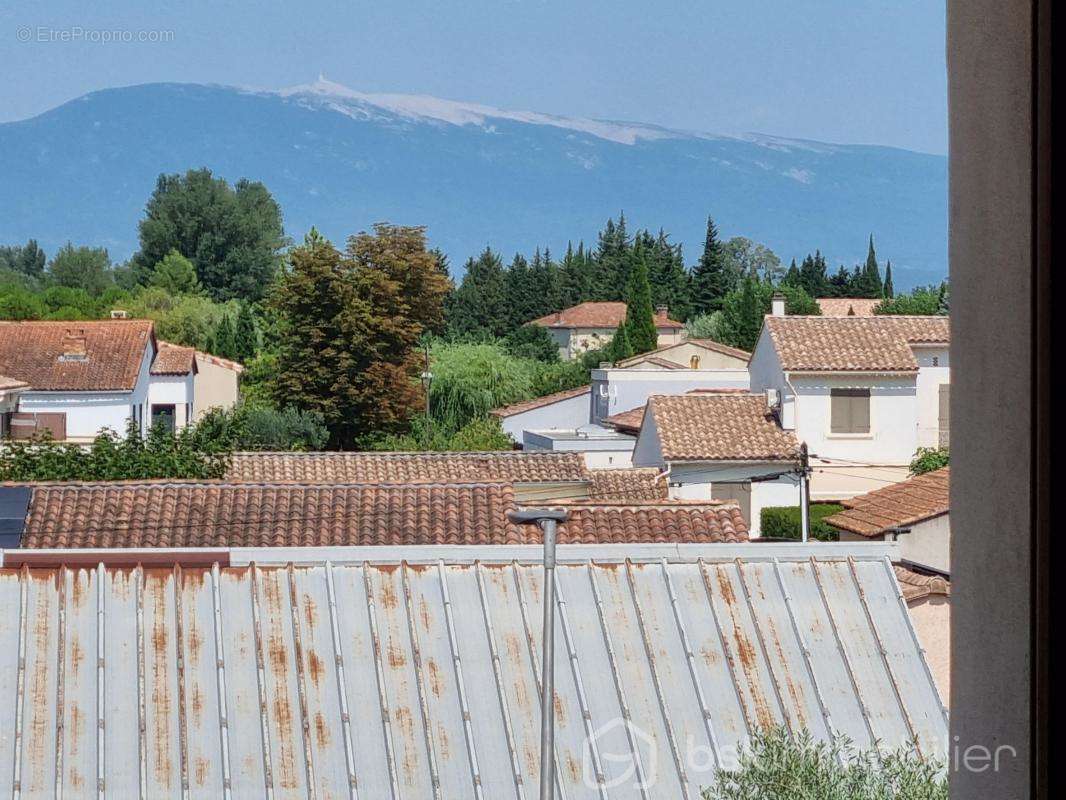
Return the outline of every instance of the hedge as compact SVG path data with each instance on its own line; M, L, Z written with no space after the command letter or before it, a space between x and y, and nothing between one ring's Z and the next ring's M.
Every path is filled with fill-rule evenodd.
M774 538L801 539L801 519L799 506L788 506L784 507L766 507L761 510L760 518L761 524L761 536ZM838 530L824 522L824 518L843 510L843 506L831 503L813 503L810 508L810 522L811 538L823 541L838 541Z

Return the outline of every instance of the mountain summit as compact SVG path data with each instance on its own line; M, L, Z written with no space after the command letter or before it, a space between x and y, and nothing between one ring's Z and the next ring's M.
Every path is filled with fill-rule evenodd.
M66 241L107 246L118 259L137 249L137 222L159 174L204 166L232 181L242 177L263 181L282 204L287 232L298 240L313 224L336 241L377 221L426 225L431 242L449 254L455 267L487 245L509 254L546 246L559 254L569 240L593 242L605 219L624 210L631 227L663 228L685 246L688 263L699 255L707 213L714 216L724 236L742 235L769 245L785 261L820 248L832 265L862 261L871 231L882 256L891 258L898 287L938 280L946 275L946 158L885 147L829 144L750 134L732 136L671 130L650 124L558 116L417 95L361 93L320 77L314 83L273 91L190 84L148 84L93 92L31 119L0 125L0 244L36 237L50 253Z

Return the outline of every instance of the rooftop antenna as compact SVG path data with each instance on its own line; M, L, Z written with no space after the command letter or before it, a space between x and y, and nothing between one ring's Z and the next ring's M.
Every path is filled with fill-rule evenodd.
M542 665L543 682L541 702L541 731L540 800L553 800L553 789L555 781L554 741L554 628L556 543L557 524L568 519L568 511L561 509L530 509L521 511L510 511L507 515L510 522L520 525L536 524L542 529L544 550L543 561L544 578L543 595L544 602L543 613Z

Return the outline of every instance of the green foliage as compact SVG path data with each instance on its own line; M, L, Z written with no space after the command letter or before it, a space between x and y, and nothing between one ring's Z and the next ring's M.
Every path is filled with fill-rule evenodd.
M210 340L212 347L211 352L227 359L236 359L236 339L235 328L229 314L223 314Z
M155 265L149 279L149 285L162 289L171 294L188 294L197 292L199 288L195 267L191 261L182 255L176 250L171 250L166 256Z
M502 431L499 421L493 417L485 417L473 420L456 432L450 433L432 420L428 420L424 417L416 417L412 423L411 430L406 434L384 436L371 443L371 449L387 451L440 451L463 452L502 450L512 449L513 444L509 437Z
M949 449L945 447L919 447L909 465L910 474L916 476L942 468L949 465Z
M603 348L602 353L603 357L607 360L616 363L636 355L629 333L629 328L626 322L622 321L618 326L610 342Z
M760 513L761 536L772 538L801 539L801 509L797 506L764 507ZM813 503L810 507L810 532L812 538L822 541L838 541L838 531L830 525L824 522L824 518L843 510L843 506L831 503Z
M946 314L946 309L942 308L946 284L938 286L927 286L917 287L910 292L893 297L887 297L875 307L874 313L888 315L937 315Z
M596 367L600 361L607 360L601 351L592 351L575 360L551 364L537 363L534 372L531 397L539 397L557 392L576 388L589 383L591 367L586 364L585 357L591 355L595 358Z
M726 335L723 325L723 314L720 310L709 313L698 315L690 319L686 324L686 330L689 338L700 339L709 339L715 341L723 342Z
M779 257L765 245L755 242L745 237L732 237L722 247L722 258L727 273L735 275L742 279L746 277L759 278L765 282L776 283L784 274Z
M128 302L123 304L132 317L154 320L157 337L165 341L192 347L219 355L210 344L222 319L233 312L232 304L220 304L203 295L174 296L157 287L143 289L127 298Z
M735 769L717 768L713 784L703 792L703 800L784 800L789 797L816 800L948 800L948 783L944 764L939 760L925 757L912 745L886 753L874 750L859 752L845 737L829 742L818 742L806 730L795 736L781 727L754 732Z
M46 262L46 257L44 251L40 249L36 240L31 238L23 246L0 246L0 272L8 270L32 278L37 278L42 275Z
M493 409L534 397L533 389L535 362L511 357L500 345L492 343L440 343L433 347L431 353L431 369L433 376L430 392L430 406L433 419L445 432L456 432L473 420L483 418Z
M820 315L820 309L816 301L801 288L784 284L777 287L765 282L749 277L742 281L740 290L729 294L723 305L720 327L720 342L748 351L753 350L762 327L763 318L771 311L773 294L777 291L785 295L785 312L790 315Z
M131 421L123 437L105 429L89 447L52 441L49 435L28 440L10 441L0 451L0 481L87 481L173 478L210 479L222 477L228 465L228 455L222 447L200 435L195 425L171 434L161 423L143 437L136 424Z
M440 271L436 257L426 249L424 229L378 224L371 233L364 232L350 238L343 254L314 230L290 255L290 268L283 273L271 296L269 308L276 316L277 342L277 367L271 390L278 404L321 413L330 432L330 442L333 447L350 448L373 436L401 431L422 407L422 391L416 380L422 366L414 349L424 334L442 322L442 302L450 284Z
M736 288L740 274L732 270L726 262L723 247L718 238L717 228L712 218L708 217L703 253L691 274L691 287L692 307L694 312L705 314L721 309L726 296Z
M448 307L449 331L456 336L491 338L504 336L509 330L512 322L512 316L507 290L507 279L500 256L487 247L477 259L468 260L462 281L449 300Z
M235 325L234 338L233 359L242 363L251 360L259 350L259 340L256 322L250 303L243 303L237 316Z
M194 264L198 281L214 299L223 301L235 298L255 300L263 297L281 263L281 250L286 243L279 206L263 184L242 179L232 187L223 179L214 177L207 168L170 175L160 175L139 227L141 249L133 258L134 269L140 283L148 283L153 267L175 250Z
M531 359L548 363L555 363L559 361L559 348L546 328L539 325L526 324L512 331L503 340L503 344L509 354L517 358Z
M98 295L114 284L111 272L111 263L107 250L103 248L76 247L68 241L56 254L48 265L48 277L55 285L73 288L81 288L91 295Z
M625 332L628 337L628 342L634 354L644 353L653 350L657 347L658 341L648 275L647 263L643 257L636 257L631 267L626 290L627 311L625 325Z
M39 296L28 290L16 287L0 294L0 319L17 321L41 319L47 312L44 304Z
M813 255L807 254L798 270L798 285L812 298L826 297L831 294L830 280L827 273L828 267L826 260L819 250Z
M209 410L197 425L197 435L202 442L227 450L248 451L316 451L324 448L329 438L329 432L320 413L303 411L290 406L281 409L250 403L245 400L229 410L216 409Z

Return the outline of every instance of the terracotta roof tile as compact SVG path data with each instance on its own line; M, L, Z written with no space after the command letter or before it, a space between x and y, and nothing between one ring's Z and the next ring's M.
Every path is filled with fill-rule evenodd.
M793 433L782 429L767 408L765 394L695 393L679 396L654 396L649 399L646 415L651 413L661 446L663 458L668 461L756 461L795 460L799 445ZM646 423L642 428L642 433L648 430Z
M574 452L485 451L464 453L451 452L246 452L234 454L226 478L232 482L263 482L292 481L306 483L390 483L394 484L438 482L547 482L588 480L588 471L582 454Z
M882 301L877 299L859 298L818 298L816 301L823 316L830 317L855 316L873 316L875 307Z
M500 418L505 418L549 405L589 393L590 389L589 384L575 388L564 390L547 395L494 409L489 413Z
M902 527L949 512L949 497L950 467L945 468L921 475L842 501L845 510L825 518L826 522L838 528L869 537L882 535L891 528Z
M750 359L751 354L747 351L725 345L710 339L696 338L688 338L678 343L664 346L648 352L617 362L617 366L624 367L637 363L643 360L647 360L649 356L656 356L668 358L668 354L675 349L691 345L746 361ZM683 368L688 368L688 364L677 362L672 362Z
M24 388L28 386L24 381L17 380L0 374L0 391L5 391L15 389Z
M612 427L619 432L628 433L638 433L644 417L646 406L643 405L632 409L612 415L603 419L603 423Z
M154 338L152 321L144 320L111 320L101 321L52 322L46 321L0 322L0 373L25 382L35 390L76 391L131 391L136 384L145 349Z
M948 317L885 316L869 317L766 316L765 326L777 352L783 369L789 371L882 371L899 372L916 371L918 367L911 343L947 343L949 339Z
M24 549L85 548L148 548L539 543L541 534L534 527L513 525L505 514L517 506L511 483L388 485L351 485L247 484L146 482L140 483L49 484L34 487L21 544ZM733 542L747 539L747 527L736 504L710 502L699 504L620 505L612 503L571 505L571 520L560 527L559 542Z
M196 352L194 348L182 346L160 341L158 353L151 367L151 375L186 375L194 371L196 367L195 360Z
M598 469L590 471L591 482L590 499L608 502L625 503L659 502L668 500L668 485L666 479L658 479L660 472L654 468L626 468L622 469Z
M895 564L893 568L897 579L905 599L908 603L934 596L950 596L950 581L942 576L927 574L913 570L903 565Z
M627 307L625 302L585 302L558 312L553 313L534 320L529 323L552 328L615 328L625 320ZM656 327L684 328L683 324L671 319L667 315L657 313L655 317Z
M239 373L243 372L245 368L243 364L227 359L201 351L196 351L195 355L198 360L210 363Z

